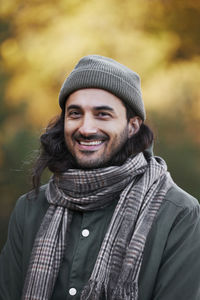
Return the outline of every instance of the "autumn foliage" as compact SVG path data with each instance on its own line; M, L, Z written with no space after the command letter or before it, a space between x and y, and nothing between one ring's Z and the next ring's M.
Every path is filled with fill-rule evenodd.
M0 223L2 229L6 232L8 217L17 197L29 189L28 180L29 162L35 154L38 144L38 137L50 118L59 113L58 94L62 83L80 57L89 54L97 54L109 56L128 66L140 74L142 81L143 96L147 110L148 121L156 133L155 153L164 157L175 180L182 187L200 199L199 179L200 173L200 38L199 30L200 26L200 1L194 0L108 0L60 0L54 1L28 0L7 0L1 2L0 11L0 124L1 129L0 140L0 162L1 172L0 176L1 196ZM0 247L5 238L5 233L0 241Z

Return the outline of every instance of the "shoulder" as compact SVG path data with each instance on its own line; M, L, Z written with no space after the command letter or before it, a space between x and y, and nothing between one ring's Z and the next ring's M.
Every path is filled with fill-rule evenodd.
M45 191L46 191L47 184L44 185L42 185L39 189L38 195L36 195L34 191L31 191L25 194L21 195L18 199L16 203L16 207L20 206L21 207L25 206L30 203L34 205L42 204L45 200L46 201Z
M49 206L45 195L46 185L40 188L39 193L36 198L34 193L30 192L21 196L17 201L15 207L13 211L10 219L9 228L10 236L16 240L20 235L21 239L23 236L23 244L26 245L26 250L24 255L29 254L36 234L42 221L45 214Z
M193 208L199 207L199 203L198 200L188 193L182 189L174 183L167 193L166 192L165 200L168 204L181 209L185 209L189 211L195 209Z
M33 191L31 191L21 196L17 201L14 209L13 214L15 216L16 220L18 220L21 222L25 220L28 220L34 216L39 216L44 215L49 205L46 199L45 193L47 185L42 185L44 186L41 186L38 194L37 197Z
M174 183L168 191L165 196L165 198L159 210L155 223L159 230L163 230L168 234L173 229L178 228L179 223L181 227L186 229L192 225L199 223L200 217L200 206L198 200L194 198L194 197L183 190ZM198 226L200 229L200 224ZM180 229L179 232L180 234Z

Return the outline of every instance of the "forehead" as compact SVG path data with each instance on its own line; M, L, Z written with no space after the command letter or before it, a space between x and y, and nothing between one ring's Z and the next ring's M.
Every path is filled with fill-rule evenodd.
M123 103L120 98L119 98L107 91L100 89L92 88L88 88L86 89L81 89L76 91L69 96L66 102L66 109L71 105L77 105L84 109L85 108L93 108L101 106L108 106L112 108L112 109L116 111L120 110L125 111L125 107Z

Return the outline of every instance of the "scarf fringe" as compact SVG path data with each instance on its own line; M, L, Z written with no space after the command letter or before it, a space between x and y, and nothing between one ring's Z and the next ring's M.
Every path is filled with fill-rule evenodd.
M113 300L137 300L138 298L138 287L137 282L132 282L124 283L122 282L121 284L117 286L111 298Z
M115 288L113 292L113 290L109 290L109 287L104 284L104 283L91 280L89 280L88 284L85 286L81 294L81 300L134 300L138 299L138 287L137 282L122 283Z
M106 300L108 299L107 294L107 290L105 287L104 283L95 281L93 280L89 280L87 285L84 288L81 294L80 300Z

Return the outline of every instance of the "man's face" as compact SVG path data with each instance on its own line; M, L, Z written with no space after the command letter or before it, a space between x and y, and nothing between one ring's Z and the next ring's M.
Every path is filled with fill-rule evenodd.
M82 89L75 92L70 95L66 102L65 111L65 120L64 127L65 141L68 149L78 164L82 168L95 168L102 167L120 150L127 140L130 134L129 126L130 125L126 117L126 111L125 107L119 98L104 90L91 88L87 89Z

